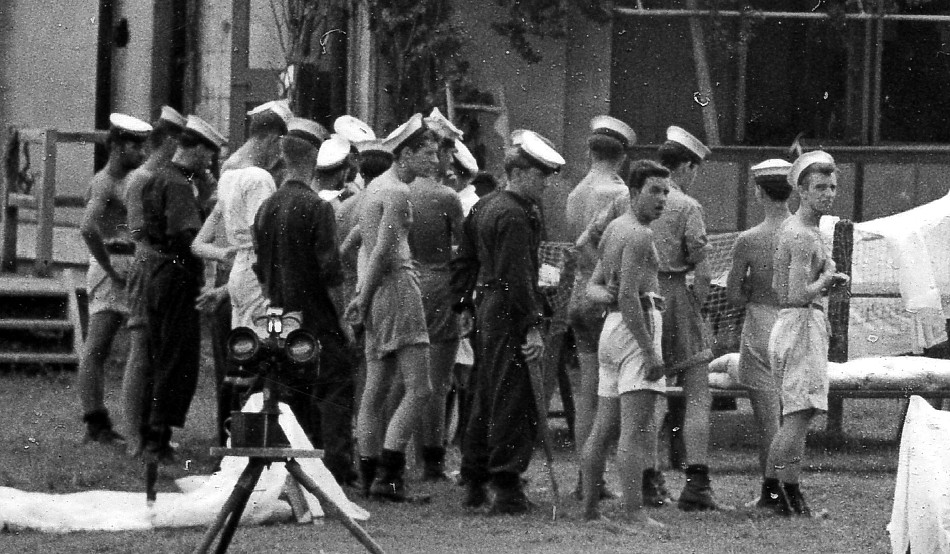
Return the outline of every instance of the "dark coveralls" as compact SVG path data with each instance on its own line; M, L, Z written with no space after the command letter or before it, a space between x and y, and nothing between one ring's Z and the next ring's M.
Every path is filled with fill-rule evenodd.
M328 289L343 284L343 275L336 240L335 216L331 205L319 197L307 184L297 181L287 181L262 205L255 218L253 233L258 262L255 268L264 293L274 307L283 308L285 312L302 311L301 327L313 333L321 344L320 368L312 368L299 378L292 378L281 394L317 447L321 444L325 452L323 461L339 482L351 480L352 426L355 362L339 323L339 318ZM319 433L314 422L318 419L311 409L315 403L319 417Z
M510 489L519 486L519 475L529 467L537 432L537 414L528 367L521 350L529 329L541 323L543 303L537 287L539 265L538 252L543 226L539 209L532 201L509 191L499 191L482 198L465 221L458 255L453 262L452 293L457 299L456 310L471 309L472 293L477 289L474 346L477 371L473 372L469 387L473 395L471 411L462 445L462 477L474 484L483 484L490 480L497 486Z
M203 283L203 264L190 252L190 244L202 225L196 191L196 178L191 172L170 163L159 170L155 178L146 184L142 192L144 219L144 238L159 255L149 277L145 294L148 323L149 349L149 362L142 421L153 431L163 429L166 434L160 441L167 444L171 426L182 427L197 386L200 357L200 319L195 303Z

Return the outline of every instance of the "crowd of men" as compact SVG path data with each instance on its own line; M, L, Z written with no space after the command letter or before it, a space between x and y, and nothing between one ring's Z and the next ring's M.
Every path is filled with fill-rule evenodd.
M538 288L539 250L545 227L540 200L553 175L567 163L548 139L527 129L513 132L504 155L504 187L479 168L457 127L437 110L415 115L381 140L366 123L347 115L335 120L332 134L315 121L294 116L283 101L272 101L249 111L249 139L220 164L225 138L207 122L164 107L154 126L121 113L111 116L108 163L92 180L82 230L91 254L89 273L90 324L80 368L80 387L87 442L126 443L130 455L167 463L176 459L171 429L183 427L198 382L201 313L211 322L218 400L218 435L226 442L226 421L233 404L225 342L230 329L248 326L265 338L264 314L272 307L294 316L285 327L308 329L321 343L319 362L281 382L280 399L288 404L338 483L359 486L366 498L407 501L406 450L414 436L420 447L424 480L446 480L446 396L453 381L463 391L460 475L468 508L513 515L531 509L522 476L530 464L540 424L531 375L543 355L548 307ZM655 161L628 158L637 133L617 118L599 115L590 122L590 171L569 196L566 215L576 242L567 255L576 268L569 313L580 365L575 442L581 454L577 489L586 519L599 519L598 500L611 495L603 479L609 448L616 436L623 518L642 525L663 526L645 511L673 503L656 455L662 408L681 441L674 467L685 471L686 483L675 504L684 511L727 509L714 498L708 464L710 341L700 310L709 288L708 243L701 205L687 193L710 150L685 129L671 125ZM739 370L761 432L762 495L752 503L786 515L811 513L798 486L806 432L813 417L827 408L827 327L821 299L829 288L847 280L834 266L817 230L818 217L830 211L837 183L833 158L818 150L793 161L768 160L751 168L766 212L764 222L738 237L727 289L729 300L746 308ZM116 432L103 400L103 365L123 321L128 325L130 345L122 389L125 435ZM664 401L667 384L683 386L684 398ZM792 216L786 202L793 190L799 193L800 209Z

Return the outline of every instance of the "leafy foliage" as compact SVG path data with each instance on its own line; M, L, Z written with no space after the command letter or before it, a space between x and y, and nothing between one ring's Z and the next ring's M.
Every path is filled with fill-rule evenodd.
M541 54L531 46L529 36L560 39L566 37L572 15L578 13L596 22L606 22L611 16L612 2L608 0L496 0L497 4L508 9L508 16L505 21L492 24L492 28L501 35L508 38L513 49L529 63L541 62Z

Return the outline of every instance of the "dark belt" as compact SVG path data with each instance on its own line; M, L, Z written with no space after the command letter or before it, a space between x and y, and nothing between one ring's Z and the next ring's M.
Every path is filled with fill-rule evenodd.
M787 309L791 308L796 309L815 309L824 312L824 307L822 304L815 302L803 305L783 305L781 309Z
M115 255L133 255L135 252L135 243L115 242L105 244L105 249L107 253Z
M652 309L662 312L665 308L665 301L663 297L656 295L645 295L639 297L640 304L643 311L648 311ZM608 308L608 313L620 312L619 306L613 305Z

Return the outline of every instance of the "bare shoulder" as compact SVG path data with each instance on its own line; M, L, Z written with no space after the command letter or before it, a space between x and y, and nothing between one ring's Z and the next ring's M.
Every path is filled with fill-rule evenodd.
M640 224L633 219L629 214L624 214L611 222L608 226L604 236L604 240L621 243L626 247L640 249L652 247L654 239L652 230L650 228Z

